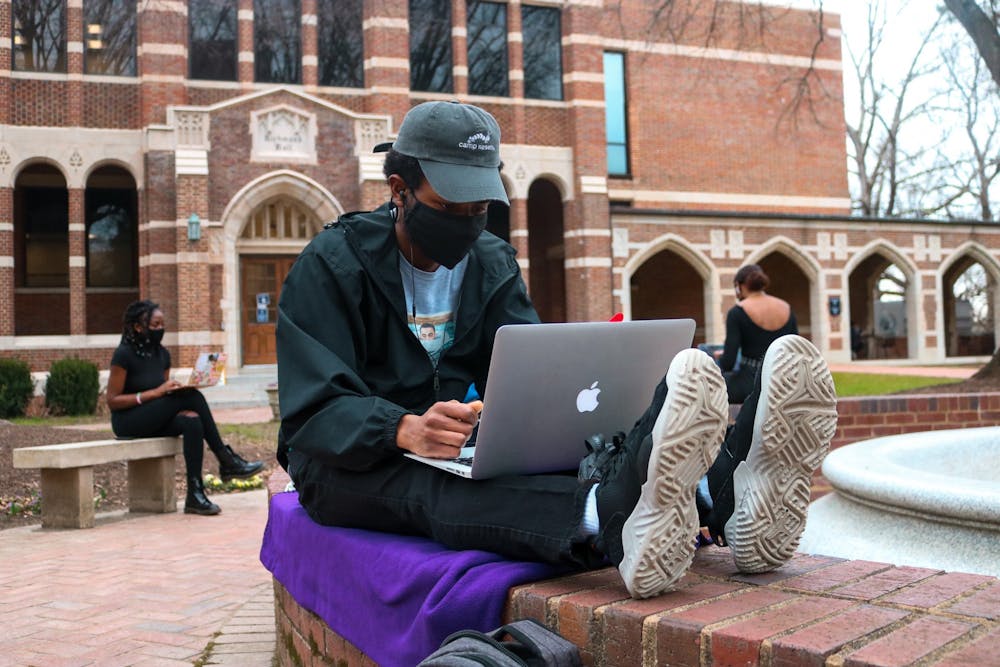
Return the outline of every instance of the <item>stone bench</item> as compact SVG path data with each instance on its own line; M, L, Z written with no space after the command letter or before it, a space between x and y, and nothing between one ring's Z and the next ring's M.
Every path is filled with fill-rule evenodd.
M122 461L128 461L129 510L135 512L153 512L162 513L176 511L175 472L175 456L182 452L182 443L179 437L152 437L148 438L102 440L19 448L13 449L13 466L19 469L41 469L42 526L48 528L91 528L95 523L93 466L101 464Z

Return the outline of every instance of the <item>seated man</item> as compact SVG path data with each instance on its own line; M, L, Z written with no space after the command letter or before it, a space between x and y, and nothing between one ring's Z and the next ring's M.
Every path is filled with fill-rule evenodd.
M430 101L410 109L384 162L391 201L373 212L347 214L310 242L287 277L279 305L277 344L282 419L278 456L290 473L307 514L321 524L427 536L451 548L490 550L511 558L567 564L583 570L614 563L633 597L649 597L671 589L691 564L698 527L706 525L717 543L730 545L740 571L770 571L792 556L804 525L811 475L825 453L836 423L832 380L818 352L806 340L790 335L771 346L752 394L723 443L728 411L725 383L710 356L686 349L671 362L646 411L617 448L600 448L585 467L589 474L511 476L475 482L408 459L402 453L454 458L473 431L477 410L462 402L471 384L483 390L496 330L503 324L538 323L510 245L484 231L489 202L508 202L499 174L500 129L492 115L472 105Z

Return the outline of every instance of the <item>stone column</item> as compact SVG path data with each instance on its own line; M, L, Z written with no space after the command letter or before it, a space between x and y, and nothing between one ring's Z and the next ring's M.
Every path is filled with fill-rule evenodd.
M599 74L603 73L603 54L600 46L589 44L571 44L563 47L564 98L577 101L568 112L569 134L574 143L574 177L577 182L577 198L566 203L564 210L567 321L605 320L613 314L612 289L612 251L610 218L607 191L607 167L603 88ZM567 5L563 12L563 34L598 34L601 30L601 13L599 9L580 5Z
M301 0L301 32L302 76L302 83L306 90L314 91L318 85L318 4L317 0Z
M86 256L86 232L84 202L85 189L77 187L68 189L69 253L69 274L70 334L76 336L85 335L87 331Z
M136 19L137 43L137 73L142 80L141 93L141 126L166 123L166 108L171 105L182 105L187 103L185 80L188 74L188 51L179 47L188 43L188 24L186 3L162 2L139 2Z
M397 130L406 112L410 107L409 86L408 3L400 0L374 0L363 3L363 20L364 30L363 43L365 68L364 73L365 86L372 93L365 96L365 111L372 113L390 114L393 118L393 132Z
M238 24L237 28L238 34L237 40L238 44L238 79L245 91L251 90L254 82L254 48L253 15L254 4L253 0L238 0Z
M13 196L13 187L1 187L0 192L0 338L14 335L15 314L14 309L15 300L14 281ZM0 169L5 167L0 163Z

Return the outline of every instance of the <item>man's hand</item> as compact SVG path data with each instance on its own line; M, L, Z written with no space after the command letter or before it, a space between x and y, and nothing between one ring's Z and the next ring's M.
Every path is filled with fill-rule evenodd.
M418 455L436 458L455 458L471 436L482 407L482 401L477 401L467 404L453 400L434 404L422 415L405 415L400 421L397 429L396 442L398 447Z

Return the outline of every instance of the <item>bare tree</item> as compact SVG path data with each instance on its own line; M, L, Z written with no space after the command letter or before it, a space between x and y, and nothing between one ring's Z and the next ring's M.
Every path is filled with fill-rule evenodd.
M974 0L944 0L945 6L957 19L971 38L995 83L1000 87L1000 27L998 23L1000 4L997 0L985 0L979 3Z
M853 204L856 211L865 217L884 217L899 216L905 212L900 201L901 190L908 187L910 182L921 178L920 165L926 155L923 149L906 149L900 141L902 131L907 124L927 113L932 100L925 95L914 101L914 84L935 71L937 65L926 62L925 53L941 23L940 15L924 34L915 53L907 57L910 65L901 80L885 80L876 66L881 57L890 20L883 1L868 3L867 34L860 49L847 48L859 89L856 121L847 123L850 169L857 183ZM900 53L888 57L899 58Z

